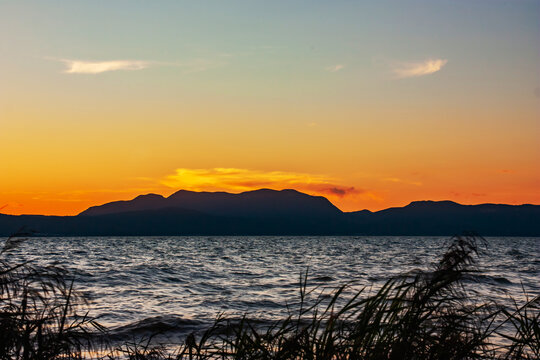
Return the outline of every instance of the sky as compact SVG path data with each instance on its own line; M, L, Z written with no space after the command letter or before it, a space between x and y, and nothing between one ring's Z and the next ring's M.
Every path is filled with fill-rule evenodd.
M340 0L284 1L50 1L0 0L0 213L74 215L90 206L149 193L169 195L178 190L243 192L260 188L293 189L326 197L344 211L367 209L374 211L419 200L451 200L465 204L491 203L540 204L540 0L364 1Z

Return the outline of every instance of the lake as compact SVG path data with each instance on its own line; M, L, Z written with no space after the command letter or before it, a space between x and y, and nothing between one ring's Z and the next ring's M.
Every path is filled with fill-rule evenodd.
M336 286L350 284L349 295L366 286L365 294L372 293L392 276L428 269L436 264L450 243L449 237L215 237L107 237L31 238L4 255L12 261L27 260L41 264L59 263L74 276L74 287L87 297L90 314L114 333L129 336L144 332L160 331L177 335L205 328L222 312L231 317L252 316L260 320L271 320L287 316L287 306L292 307L299 301L299 279L302 274L308 273L308 289L316 288L313 294L330 293ZM469 284L476 296L508 304L510 295L520 301L524 300L523 289L534 295L540 294L540 238L488 238L480 247L477 266L480 272L470 279Z

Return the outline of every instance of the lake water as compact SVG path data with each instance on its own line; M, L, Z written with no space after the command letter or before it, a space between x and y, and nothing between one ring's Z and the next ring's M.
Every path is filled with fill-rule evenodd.
M429 268L435 264L449 245L449 238L437 237L87 237L72 238L31 238L5 255L16 261L24 259L43 264L57 262L68 269L75 278L75 287L89 299L90 314L115 332L127 335L143 330L185 333L207 327L220 312L231 316L254 315L259 319L277 319L287 314L287 306L299 301L299 277L308 270L308 283L310 287L318 286L316 292L326 291L348 282L354 290L366 286L373 291L391 277L406 272ZM523 301L523 287L530 295L540 294L540 238L487 238L478 259L479 273L473 288L478 294L503 303L508 301L508 295Z

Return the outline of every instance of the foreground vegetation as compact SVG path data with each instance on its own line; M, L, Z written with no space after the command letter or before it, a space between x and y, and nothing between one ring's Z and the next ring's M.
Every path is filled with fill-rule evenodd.
M308 273L300 278L299 306L285 319L264 327L254 319L245 318L240 321L219 317L212 327L203 332L190 334L174 347L155 344L148 338L135 343L113 344L107 341L107 331L84 312L84 299L73 290L73 281L61 267L51 266L43 267L28 263L13 264L9 259L9 250L21 240L17 236L7 240L0 256L0 359L79 359L83 358L130 359L317 359L540 359L540 297L535 297L510 309L488 301L478 299L466 285L471 274L478 271L475 266L479 237L464 236L454 238L449 248L435 267L429 271L405 275L388 280L378 291L369 294L364 289L352 294L348 286L339 287L329 296L315 296L316 289L307 290Z

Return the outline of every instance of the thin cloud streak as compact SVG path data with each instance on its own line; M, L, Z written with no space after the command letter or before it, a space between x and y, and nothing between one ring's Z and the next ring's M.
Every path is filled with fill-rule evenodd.
M136 60L123 60L101 61L91 61L75 60L63 59L61 60L66 66L65 73L74 74L96 74L113 71L121 71L119 70L128 71L141 70L149 67L151 62Z
M326 68L327 71L332 72L336 72L341 70L345 68L345 65L341 64L337 64L337 65L330 66Z
M422 186L422 183L417 181L410 181L401 179L401 178L392 177L390 178L386 178L382 179L383 181L395 183L400 183L417 186Z
M406 78L422 76L432 74L441 70L444 65L449 61L445 59L429 59L422 62L410 63L398 63L394 64L392 70L398 78Z
M148 61L136 60L120 60L98 61L73 60L69 59L57 59L53 58L50 60L58 61L64 63L66 67L63 72L67 74L98 74L115 71L133 71L146 69L152 67L157 67L161 66L181 68L183 73L187 74L205 71L214 68L225 65L226 62L198 58L189 61L181 62Z

